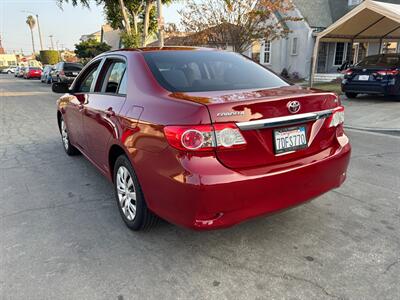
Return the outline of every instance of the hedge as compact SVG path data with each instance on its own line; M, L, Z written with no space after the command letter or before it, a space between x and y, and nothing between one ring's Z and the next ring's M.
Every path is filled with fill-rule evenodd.
M48 64L53 65L59 62L60 60L60 55L58 51L54 50L41 50L40 53L41 63L44 65Z

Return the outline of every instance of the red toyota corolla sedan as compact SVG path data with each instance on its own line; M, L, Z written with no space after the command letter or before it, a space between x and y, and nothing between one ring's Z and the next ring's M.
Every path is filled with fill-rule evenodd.
M173 223L196 229L213 229L227 227L257 216L269 214L301 204L341 185L345 179L350 156L350 143L343 130L344 110L337 95L292 85L265 68L241 55L217 50L193 48L165 47L108 52L96 57L83 69L70 88L64 83L54 83L53 91L65 94L58 101L57 117L64 148L68 156L81 152L114 184L116 197L121 216L129 228L136 230L148 228L160 217Z

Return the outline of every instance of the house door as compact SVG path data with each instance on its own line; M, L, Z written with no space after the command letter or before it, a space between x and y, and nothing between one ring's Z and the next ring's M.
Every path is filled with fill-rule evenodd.
M320 43L318 53L317 74L318 73L325 73L326 71L327 64L328 48L328 43Z

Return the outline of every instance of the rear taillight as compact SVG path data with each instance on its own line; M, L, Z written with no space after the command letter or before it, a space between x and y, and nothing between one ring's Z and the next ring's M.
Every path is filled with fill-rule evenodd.
M381 71L377 71L377 74L381 76L385 76L390 75L395 76L399 74L399 70L383 70Z
M344 107L340 106L333 110L333 113L331 117L330 118L329 127L336 127L344 123Z
M349 69L347 69L343 71L344 72L341 72L347 76L349 76L353 74L353 70Z
M240 131L234 123L226 123L224 124L190 126L168 126L164 127L164 133L170 145L180 150L189 151L211 151L215 149L229 149L241 147L246 144L246 142Z

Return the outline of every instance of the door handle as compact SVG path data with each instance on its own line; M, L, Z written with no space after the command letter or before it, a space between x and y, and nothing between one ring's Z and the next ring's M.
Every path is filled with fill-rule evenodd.
M115 111L111 108L113 107L109 107L105 112L108 117L115 116Z

